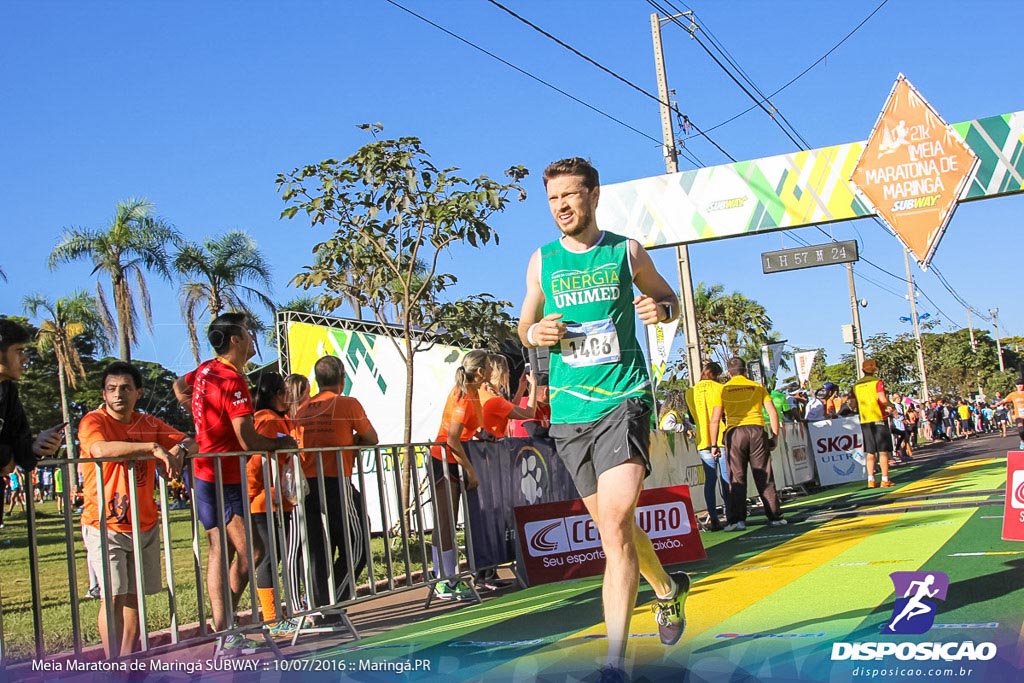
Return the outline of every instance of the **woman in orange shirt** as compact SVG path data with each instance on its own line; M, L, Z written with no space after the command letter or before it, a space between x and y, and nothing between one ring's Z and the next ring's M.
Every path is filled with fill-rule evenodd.
M514 401L509 401L509 386L510 372L506 357L500 353L492 353L489 358L491 372L487 381L479 389L480 403L482 408L483 428L487 433L495 438L503 438L507 436L509 419L523 420L532 419L536 413L536 389L532 376L524 372L520 378L519 385ZM518 403L529 386L528 403L526 407L519 407Z
M305 376L297 373L293 373L284 378L284 384L286 392L286 403L288 416L294 420L295 416L310 398L310 380Z
M272 543L277 549L277 560L282 561L282 546L278 543L277 524L272 524L268 529L268 509L276 511L278 491L272 486L267 488L264 476L265 456L249 458L247 465L248 495L251 507L252 529L261 541L265 550L256 568L256 588L264 620L273 622L269 629L272 636L291 635L297 627L296 623L288 619L277 620L277 604L273 589L273 575L278 569L272 564L270 548ZM281 435L294 435L295 431L293 423L287 412L287 393L284 379L277 372L265 372L260 377L254 393L254 422L256 431L265 437L276 438ZM277 455L279 477L287 467L292 467L293 453ZM286 528L291 516L292 504L281 494L282 509ZM273 477L273 468L268 466Z
M462 442L475 438L483 427L483 417L479 397L479 387L490 375L489 354L481 349L467 353L456 373L456 385L448 396L436 440L437 445L431 446L432 492L434 502L433 563L435 578L454 577L458 574L458 552L455 546L455 533L454 522L458 517L462 487L471 490L477 488L478 482L475 471L467 456ZM439 581L434 587L434 597L447 600L466 600L475 598L473 590L462 580L455 582Z

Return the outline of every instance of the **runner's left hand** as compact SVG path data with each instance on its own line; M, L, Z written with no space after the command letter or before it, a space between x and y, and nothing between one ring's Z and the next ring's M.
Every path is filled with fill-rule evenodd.
M652 325L659 322L660 314L657 303L652 297L645 295L638 295L633 302L638 318L646 325Z

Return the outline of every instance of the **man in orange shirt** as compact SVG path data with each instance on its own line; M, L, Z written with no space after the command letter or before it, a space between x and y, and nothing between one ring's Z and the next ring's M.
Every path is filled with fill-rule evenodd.
M331 605L329 586L329 567L333 567L334 584L338 587L337 601L355 596L355 580L366 564L361 537L363 508L361 493L349 484L357 450L340 450L342 471L338 469L339 450L307 451L302 454L302 465L310 490L305 499L305 517L313 577L313 597L315 606ZM345 372L342 360L334 356L323 356L314 365L314 375L320 391L298 411L295 420L303 448L337 449L348 446L372 446L378 444L378 436L358 400L343 395ZM342 508L343 500L342 486L346 486L352 497L352 505L346 512L353 554L351 558L353 571L349 576ZM328 528L323 528L320 493L322 487L325 499ZM318 461L322 470L322 481L318 471Z
M101 594L98 626L107 658L113 658L134 651L139 633L139 609L136 574L141 566L143 589L147 595L159 592L161 585L160 549L157 508L154 498L155 476L158 462L163 477L174 477L180 474L184 457L195 448L195 441L155 417L134 411L143 392L142 377L138 369L128 363L114 362L106 367L101 378L103 405L85 416L78 427L83 458L121 457L123 461L81 465L84 478L84 505L81 520L89 564L99 579ZM134 556L133 539L135 534L139 534L141 557ZM135 486L137 508L132 511L130 489ZM101 511L106 521L106 539L102 538ZM129 469L128 460L134 460L134 474ZM101 483L103 502L99 501ZM108 574L110 589L106 588Z
M1004 399L998 401L995 406L1009 405L1010 419L1014 420L1016 427L1017 425L1020 440L1019 445L1019 450L1024 450L1024 378L1018 378L1016 385L1016 390L1007 395Z

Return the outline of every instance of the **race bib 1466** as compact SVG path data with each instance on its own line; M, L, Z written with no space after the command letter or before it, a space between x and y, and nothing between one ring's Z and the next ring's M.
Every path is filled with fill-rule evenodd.
M583 367L620 361L620 348L616 330L610 318L599 321L567 324L566 334L561 340L562 362L573 367Z

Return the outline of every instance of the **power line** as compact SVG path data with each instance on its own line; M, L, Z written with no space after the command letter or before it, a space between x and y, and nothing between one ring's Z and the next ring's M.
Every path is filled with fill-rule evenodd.
M495 0L486 1L513 17L604 72L649 98L668 108L684 119L703 137L732 161L736 162L722 147L695 124L672 103L663 101L657 96L598 62L539 26L505 6Z
M768 95L765 99L766 101L782 92L817 66L824 61L856 33L876 14L887 4L889 0L883 0L877 7L830 49L821 56L802 71L779 88ZM709 128L708 132L712 131L727 124L757 108L756 104L722 122Z
M764 100L759 101L737 78L696 36L696 32L689 29L672 17L673 21L690 34L715 62L741 89L756 105L746 111L756 108L761 108L798 148L806 149L810 147L806 140L772 103L772 108L800 140L799 143L764 106L771 96L765 96L723 45L718 41L707 27L703 27L704 34L708 36L709 40L730 64ZM871 18L887 4L888 0L884 0L881 4L859 24L831 50L782 88L785 88L812 68L851 36ZM970 310L975 311L949 284L938 270L936 276L942 285L961 305ZM895 274L862 257L861 261L896 279L906 283L905 278ZM915 288L948 320L953 320L940 310L916 282ZM891 235L891 231L879 217L873 215L872 219ZM667 14L666 10L653 0L646 0L656 10ZM820 226L815 226L818 231L834 242L834 237ZM675 12L679 13L678 8L669 0L664 0ZM694 12L694 19L698 18Z
M496 60L535 81L582 105L600 115L656 143L660 148L664 142L642 131L606 112L565 91L549 82L531 73L423 16L393 0L383 0L386 2L441 31L448 35Z
M757 106L763 110L789 139L796 147L811 146L797 133L796 137L780 123L764 105L704 43L698 36L696 31L691 31L674 16L667 16L671 21L688 32L697 43L723 71ZM654 0L647 0L648 4L657 11L668 14L668 12Z

